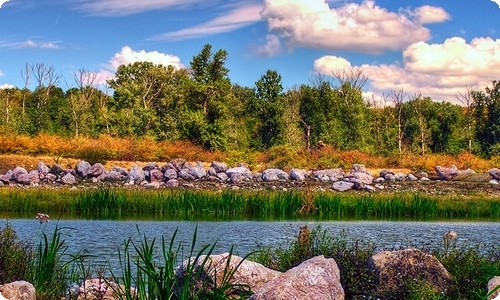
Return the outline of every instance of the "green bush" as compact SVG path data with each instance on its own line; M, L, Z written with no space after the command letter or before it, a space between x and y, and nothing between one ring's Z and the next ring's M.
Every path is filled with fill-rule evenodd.
M25 280L26 278L28 267L28 263L31 259L32 253L30 246L26 243L18 241L16 232L15 232L8 223L5 227L0 229L0 284L8 283L19 280Z

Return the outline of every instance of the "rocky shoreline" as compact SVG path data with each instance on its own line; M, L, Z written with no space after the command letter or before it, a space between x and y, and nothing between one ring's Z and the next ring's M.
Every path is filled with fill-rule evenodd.
M425 172L401 173L383 170L376 174L370 173L364 165L354 164L348 172L340 168L316 170L292 169L288 172L280 169L271 168L258 172L252 172L244 163L231 167L222 162L213 161L207 168L202 162L191 163L183 159L175 159L161 166L156 163L148 163L142 167L136 165L128 169L117 166L108 171L101 163L91 164L83 160L77 162L74 168L67 169L58 164L49 167L43 162L38 162L37 169L28 170L19 166L0 175L0 186L64 186L76 188L92 186L137 187L154 189L165 188L218 189L265 189L278 190L301 189L329 190L337 192L355 191L360 192L377 192L382 193L404 191L428 194L469 194L474 191L492 195L500 195L500 170L496 168L490 170L486 173L477 173L472 170L458 170L455 166L447 167L435 166L436 176L430 176Z

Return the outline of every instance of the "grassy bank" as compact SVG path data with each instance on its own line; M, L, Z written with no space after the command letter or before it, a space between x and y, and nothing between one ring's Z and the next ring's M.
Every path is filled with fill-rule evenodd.
M67 189L0 189L0 212L32 213L41 212L52 214L67 214L104 217L120 214L136 214L178 216L208 216L229 217L244 216L260 218L288 218L309 217L323 220L348 218L369 219L472 219L480 218L500 219L500 199L481 195L466 197L442 196L425 196L407 193L383 194L366 194L299 191L280 192L270 191L231 191L148 190L100 188L102 189L73 190Z

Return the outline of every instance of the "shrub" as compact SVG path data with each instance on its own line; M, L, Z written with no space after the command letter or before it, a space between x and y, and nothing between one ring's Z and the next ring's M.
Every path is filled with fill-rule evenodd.
M7 283L19 280L25 280L27 274L28 266L32 253L31 249L28 244L18 241L16 232L15 232L8 223L5 227L0 229L0 284Z

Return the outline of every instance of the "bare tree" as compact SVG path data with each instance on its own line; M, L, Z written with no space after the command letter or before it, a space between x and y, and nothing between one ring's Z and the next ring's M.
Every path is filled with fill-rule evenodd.
M473 89L470 87L466 87L466 92L464 93L459 92L456 96L459 101L461 102L465 109L465 115L466 137L468 141L468 151L472 153L472 143L474 115L474 109L475 111L474 102L474 98L472 97Z
M397 90L391 90L388 96L394 105L398 130L397 137L398 148L400 155L402 152L402 145L404 134L404 123L402 111L404 102L408 97L403 88Z
M24 70L21 71L21 76L24 82L23 96L22 101L22 112L23 116L25 114L25 110L26 96L30 82L31 71L31 67L26 62Z
M69 95L68 100L72 111L75 130L75 137L79 136L80 129L82 125L88 115L88 112L91 106L91 101L98 91L97 89L97 85L99 81L98 73L88 71L84 69L80 69L79 71L74 74L74 80L77 90Z
M417 115L419 127L420 142L421 154L424 155L425 153L425 147L429 139L428 134L427 124L425 119L424 112L425 107L423 106L424 100L421 93L420 92L416 94L415 95L415 100L413 104L413 107Z

